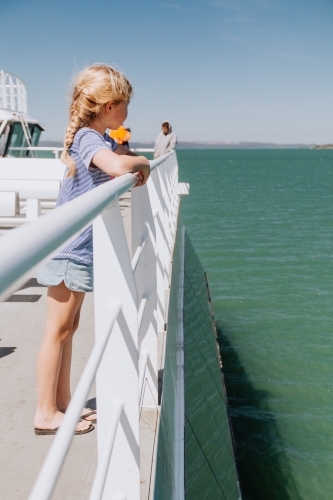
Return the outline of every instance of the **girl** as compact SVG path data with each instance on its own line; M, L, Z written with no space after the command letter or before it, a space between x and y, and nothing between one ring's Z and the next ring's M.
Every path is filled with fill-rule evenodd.
M150 169L148 160L144 157L138 156L119 145L105 133L106 128L117 129L126 119L128 105L133 93L132 86L125 76L111 67L104 65L94 65L85 69L78 75L73 92L69 124L65 134L64 151L60 159L67 165L63 184L58 197L57 207L107 181L112 177L131 172L137 176L136 186L143 186L149 177ZM55 434L62 421L71 398L70 389L70 373L72 349L72 337L78 327L81 308L85 292L93 291L93 268L92 227L90 226L72 241L45 266L37 274L38 283L48 286L46 330L37 361L38 401L34 422L35 434ZM77 425L75 434L87 433L94 429L92 422L96 422L96 412L84 407L81 420Z

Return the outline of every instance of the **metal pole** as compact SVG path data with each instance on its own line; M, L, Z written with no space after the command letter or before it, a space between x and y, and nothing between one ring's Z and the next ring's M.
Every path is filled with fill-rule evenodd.
M116 434L117 429L121 414L125 403L121 400L114 400L113 403L113 409L111 414L110 421L101 456L98 466L93 485L90 495L89 500L101 500L103 492L107 473L109 465Z

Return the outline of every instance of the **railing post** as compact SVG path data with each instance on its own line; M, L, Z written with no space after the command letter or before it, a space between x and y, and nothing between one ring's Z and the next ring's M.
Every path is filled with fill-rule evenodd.
M164 332L165 314L165 277L167 272L166 263L166 245L167 237L165 225L165 200L162 191L159 169L163 169L163 163L159 167L152 171L150 179L147 185L150 200L153 212L155 229L156 272L157 288L157 324L158 332Z
M139 333L139 350L140 356L143 351L147 351L149 355L147 366L145 372L145 380L143 392L142 405L146 407L156 407L158 404L158 384L157 361L157 309L156 244L156 234L153 210L149 195L148 186L151 182L150 178L146 186L132 189L131 204L132 238L132 256L145 239L144 247L134 272L135 279L138 297L138 309L142 300L147 299L145 305L141 319L141 323Z
M94 222L95 328L97 340L103 327L103 323L111 301L116 300L123 304L123 309L119 315L97 374L96 385L98 420L97 430L98 438L98 456L100 461L103 453L103 445L107 433L112 410L112 400L121 399L124 403L114 445L104 489L103 499L109 499L121 492L126 500L140 500L139 435L138 366L137 298L136 289L119 204L116 200L98 216Z
M148 363L145 374L146 384L144 388L143 406L151 407L157 405L158 391L157 378L159 365L158 356L158 334L163 333L165 324L169 290L170 265L176 229L176 222L179 201L178 190L178 168L176 155L172 154L152 171L150 179L145 187L132 190L131 216L132 222L132 255L136 255L138 247L142 246L142 234L148 236L135 271L135 279L137 288L139 305L142 297L146 297L148 301L139 333L139 352L141 353L145 351L149 353Z
M178 179L178 167L176 155L172 154L167 159L158 169L159 178L164 204L164 288L164 310L167 311L169 297L173 248L176 230L176 221L178 208L179 198L177 191Z

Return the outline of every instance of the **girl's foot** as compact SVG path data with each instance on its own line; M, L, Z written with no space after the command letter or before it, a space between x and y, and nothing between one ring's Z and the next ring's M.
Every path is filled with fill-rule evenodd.
M97 414L96 410L91 409L93 408L84 407L82 410L81 415L81 419L93 424L97 423ZM69 402L65 405L64 404L60 405L58 403L58 410L63 414L65 413L68 406Z
M97 423L97 411L90 408L83 408L81 415L81 418L86 421L93 424Z
M34 420L35 430L35 434L55 434L57 430L61 425L64 418L64 413L57 411L54 415L46 418L38 415L36 415ZM91 423L84 420L80 420L76 426L75 430L75 434L81 434L86 433L91 431L95 428Z

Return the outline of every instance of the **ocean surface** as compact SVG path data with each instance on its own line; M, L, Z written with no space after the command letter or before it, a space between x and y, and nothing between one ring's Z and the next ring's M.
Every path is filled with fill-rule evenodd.
M189 235L208 275L220 340L231 422L234 435L238 470L244 500L333 500L333 151L315 150L178 150L177 154L180 167L180 180L191 184L190 196L183 199L182 216Z

